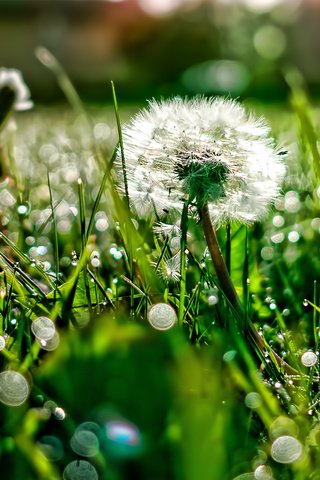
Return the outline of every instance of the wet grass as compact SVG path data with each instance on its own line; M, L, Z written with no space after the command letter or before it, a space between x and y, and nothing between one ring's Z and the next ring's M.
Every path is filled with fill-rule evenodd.
M264 351L251 347L248 337L241 335L237 319L217 280L199 223L184 214L179 225L159 224L134 216L114 186L113 164L123 122L133 113L124 109L89 110L85 115L77 97L72 96L75 110L37 111L17 118L17 131L2 131L1 148L2 177L0 187L1 242L0 307L1 318L0 431L1 478L48 479L172 479L177 480L252 479L316 479L319 468L319 272L320 193L319 189L318 112L311 110L304 93L292 85L292 104L286 113L265 110L278 140L289 148L288 171L282 194L266 221L251 228L235 224L218 230L219 241L226 258L233 283L249 317L263 338ZM151 306L165 304L165 320L172 314L177 325L162 331L152 327ZM42 316L53 321L37 331L35 320ZM275 353L295 369L289 373L276 361Z

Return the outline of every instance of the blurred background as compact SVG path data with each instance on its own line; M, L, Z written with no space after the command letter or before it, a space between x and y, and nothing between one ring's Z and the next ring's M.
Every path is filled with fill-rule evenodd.
M115 81L119 101L140 102L147 98L180 94L229 94L234 97L257 99L270 102L286 100L288 89L284 78L287 71L293 67L301 73L314 97L319 94L320 74L319 62L320 54L320 0L81 0L0 0L0 66L17 68L21 70L36 102L45 103L60 101L63 97L52 74L41 65L34 55L35 48L40 45L49 49L63 65L84 100L93 103L111 103L110 79Z

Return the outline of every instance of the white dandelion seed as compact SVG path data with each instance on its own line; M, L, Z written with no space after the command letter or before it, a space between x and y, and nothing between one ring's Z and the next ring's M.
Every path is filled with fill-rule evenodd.
M232 282L221 252L214 227L234 219L248 225L265 217L271 203L278 196L285 169L281 156L277 154L274 140L270 136L270 130L264 120L247 113L241 105L233 100L197 97L191 100L178 98L159 102L151 101L146 109L142 110L122 129L126 172L122 172L125 184L120 188L129 196L129 200L138 214L152 214L159 218L162 214L177 211L184 215L188 204L195 205L199 215L207 244L220 285L226 297L232 306L243 331L252 344L263 354L265 347L265 343L256 330L250 319L247 319L242 305ZM296 372L273 351L274 357L287 373ZM117 169L121 172L122 160L119 152L117 160Z
M282 159L277 153L274 140L270 136L270 129L263 119L257 118L250 114L238 103L229 99L197 97L193 99L176 98L159 102L150 101L148 107L140 111L123 129L123 138L129 198L134 209L141 215L155 214L160 217L166 212L181 212L184 200L208 203L211 220L217 226L227 221L234 220L249 224L261 219L267 214L270 205L279 193L280 187L285 171ZM120 154L117 163L120 170Z
M153 228L153 230L157 236L174 237L180 237L181 235L181 230L180 226L176 223L170 224L161 222L157 222Z
M181 266L181 253L180 250L177 254L170 258L165 260L164 263L164 271L162 274L163 278L167 281L177 282L179 281L181 276L180 272Z
M31 109L33 107L33 103L30 97L30 93L29 89L25 83L22 76L21 72L19 70L15 69L0 68L0 89L7 87L14 92L15 97L13 105L14 109L19 111Z

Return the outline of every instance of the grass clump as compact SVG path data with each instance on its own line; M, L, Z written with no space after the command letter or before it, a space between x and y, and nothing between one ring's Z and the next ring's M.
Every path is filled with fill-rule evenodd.
M48 479L70 478L105 479L148 478L159 479L315 479L319 463L319 373L318 350L319 339L318 238L320 228L317 155L317 112L311 115L306 98L293 86L293 111L271 121L275 136L294 140L287 156L287 178L268 218L250 227L234 222L223 223L215 233L225 269L221 275L210 242L213 227L204 216L208 199L182 198L182 206L161 219L156 205L151 216L136 215L130 205L130 181L120 117L115 97L116 123L109 112L94 112L88 117L74 92L70 93L76 113L35 112L19 118L16 133L5 127L1 134L2 178L0 188L1 227L0 278L1 347L0 406L2 419L0 441L3 478ZM114 184L114 162L122 166L124 199ZM47 56L58 69L60 85L70 90L60 66ZM294 116L298 121L298 130L287 127ZM188 172L195 171L190 162L195 160L188 157Z

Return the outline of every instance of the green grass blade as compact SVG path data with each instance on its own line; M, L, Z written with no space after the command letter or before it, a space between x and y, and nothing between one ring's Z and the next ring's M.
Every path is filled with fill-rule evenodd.
M60 273L59 256L59 248L58 233L56 217L54 207L52 189L49 172L47 172L47 178L50 198L51 214L52 218L53 234L54 241L53 244L54 252L55 270L56 278L54 291L55 299L58 291L59 277Z
M35 49L35 54L38 60L47 68L52 71L55 76L58 83L62 91L66 97L69 103L75 111L75 112L80 113L85 117L90 125L91 127L91 121L87 114L86 110L84 109L83 104L81 99L64 69L60 63L54 55L46 48L42 46L40 46Z
M121 125L118 106L117 100L116 93L113 81L111 81L111 84L113 100L117 126L121 156L121 161L123 174L123 178L125 194L126 202L129 209L129 195L127 177L124 148Z

